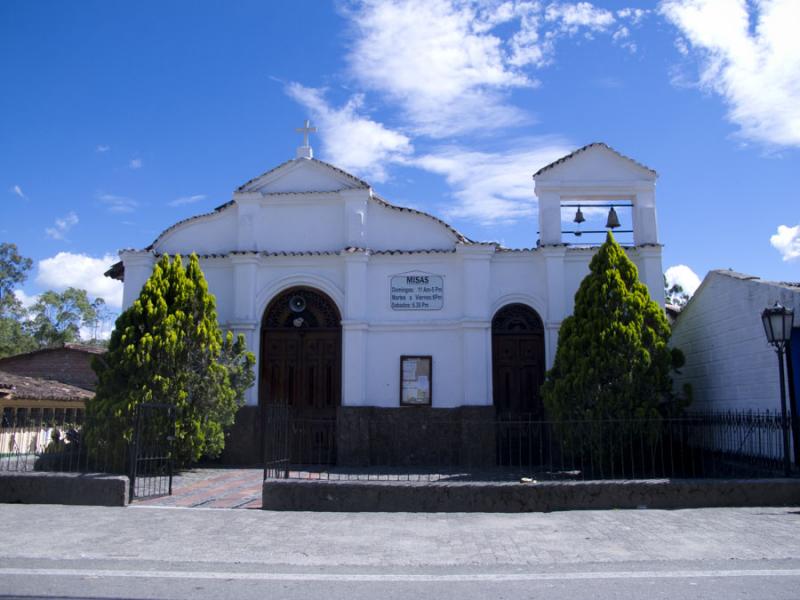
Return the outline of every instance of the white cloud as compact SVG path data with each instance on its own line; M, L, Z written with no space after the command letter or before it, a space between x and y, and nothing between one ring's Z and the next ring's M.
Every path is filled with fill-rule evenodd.
M98 153L105 153L109 151L111 146L107 145L99 144L101 145L97 145L95 151Z
M579 2L577 3L553 3L547 6L545 13L545 20L551 22L557 22L562 30L570 34L575 34L582 28L587 28L596 31L603 31L615 23L614 13L605 9L597 8L588 2Z
M788 261L800 258L800 224L793 227L783 225L779 225L777 229L777 233L770 237L770 243L775 249L779 251L784 261Z
M617 17L629 20L632 25L638 25L642 19L650 13L649 10L638 8L624 8L617 11Z
M646 12L639 9L622 9L615 14L586 2L551 2L547 4L533 0L361 0L343 12L352 20L352 47L348 57L349 71L361 85L384 94L399 105L413 132L439 138L448 137L478 130L490 130L533 121L532 115L508 102L508 94L512 89L536 87L539 83L529 70L546 66L554 61L556 40L582 32L611 34L616 24L636 25ZM623 46L635 49L634 42L626 41Z
M96 198L106 206L108 211L115 213L129 213L134 212L138 205L138 202L130 198L106 193L99 193Z
M322 90L305 87L297 83L290 83L286 89L290 96L309 110L318 126L325 156L337 165L377 182L385 181L388 176L386 170L387 163L401 162L414 151L409 138L401 133L388 129L384 125L359 114L363 107L363 96L359 94L355 95L343 106L337 109L327 104Z
M39 297L38 295L29 295L21 289L15 289L14 294L24 308L30 308L34 304L35 304Z
M19 185L15 185L10 188L11 193L12 193L25 200L29 199L26 196Z
M104 276L103 273L113 264L119 260L115 255L107 254L98 258L78 253L60 252L53 257L39 261L36 283L45 288L61 291L69 287L84 288L91 297L102 297L111 308L120 309L122 301L122 283Z
M143 165L143 161L139 158L134 158L129 161L129 167L130 169L135 170L140 169Z
M444 0L368 0L360 4L362 10L350 12L357 36L348 59L351 72L366 87L384 92L400 104L417 132L439 137L480 128L506 126L524 121L526 117L522 111L505 103L500 91L518 87L532 87L536 82L518 69L522 62L512 64L500 38L488 32L497 24L512 17L514 11L496 12L489 17L480 12L476 4ZM536 61L535 52L527 52L526 62ZM531 34L527 41L534 44L537 38Z
M53 227L49 227L45 229L46 234L51 238L57 240L64 240L66 235L72 227L74 227L79 221L79 219L75 212L72 211L63 217L56 219Z
M633 53L636 53L637 49L638 49L636 43L630 40L630 30L625 26L620 26L612 35L612 39L615 43Z
M661 6L661 13L679 29L683 39L676 42L680 52L688 51L687 43L695 52L699 62L700 86L721 96L728 106L728 119L740 127L740 134L746 139L777 146L800 146L800 37L796 32L800 17L800 3L796 0L760 0L754 3L743 0L665 0Z
M683 290L691 297L699 286L701 281L697 274L689 267L685 265L676 265L668 268L665 273L668 289L675 285L680 285Z
M205 199L207 195L197 194L199 195L186 196L180 197L168 203L168 205L173 207L196 203Z
M545 165L567 154L573 149L572 145L558 138L537 138L539 139L518 140L513 150L494 153L480 152L458 147L445 147L414 160L415 166L444 176L450 186L454 189L455 205L443 208L444 216L475 220L482 223L510 223L520 218L529 216L535 212L536 204L532 174Z

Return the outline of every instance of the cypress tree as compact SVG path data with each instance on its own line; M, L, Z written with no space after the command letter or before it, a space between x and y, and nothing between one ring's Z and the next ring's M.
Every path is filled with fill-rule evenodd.
M682 353L668 349L670 330L663 308L649 297L648 288L639 281L637 269L610 233L590 263L590 272L581 283L575 297L574 314L563 321L559 333L558 347L553 367L548 373L541 392L549 418L557 420L650 419L658 417L660 402L672 398L671 369L681 365Z
M137 406L147 401L175 405L177 417L175 447L178 461L183 464L198 460L201 456L216 457L224 447L224 427L232 424L237 410L243 404L244 392L253 382L254 356L246 351L243 335L235 340L230 332L223 339L217 320L214 296L210 294L197 257L193 254L186 269L179 254L171 261L168 255L162 255L134 304L119 316L109 342L108 352L94 361L94 367L98 375L97 395L87 406L87 436L89 447L98 452L118 454L119 448L130 442L133 432L133 420Z

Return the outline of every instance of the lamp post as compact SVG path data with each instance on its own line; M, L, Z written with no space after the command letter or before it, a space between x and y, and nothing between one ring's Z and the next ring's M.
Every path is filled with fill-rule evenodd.
M791 337L794 315L793 310L785 307L776 302L774 306L765 309L761 316L768 342L774 347L778 355L781 403L784 456L784 470L787 477L791 475L791 469L789 453L789 432L786 401L784 371L784 356L786 345Z

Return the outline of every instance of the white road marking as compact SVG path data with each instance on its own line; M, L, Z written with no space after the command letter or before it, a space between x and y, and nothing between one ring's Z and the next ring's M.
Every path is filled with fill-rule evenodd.
M300 573L213 572L141 570L0 568L0 576L84 577L217 580L272 581L347 582L484 582L623 579L674 579L752 577L800 577L800 569L718 570L625 571L544 573L471 573L438 575L430 574L374 573L363 574L357 573L338 574Z

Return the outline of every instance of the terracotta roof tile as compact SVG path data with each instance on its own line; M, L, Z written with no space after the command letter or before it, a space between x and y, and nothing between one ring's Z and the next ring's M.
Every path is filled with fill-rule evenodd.
M241 192L251 184L264 177L294 162L299 161L308 160L328 168L340 174L345 176L354 182L360 187L369 188L369 184L347 172L333 165L315 158L308 159L304 158L297 158L286 161L271 169L249 180L237 188L236 191Z
M533 176L534 179L541 174L569 160L579 154L589 149L597 147L606 148L620 157L655 175L658 175L656 171L637 161L619 152L613 148L602 142L595 142L586 145L555 161L539 169Z
M385 207L402 212L406 212L426 217L433 220L443 226L456 236L458 242L464 244L472 244L477 243L460 233L460 232L444 221L426 212L411 208L398 206L391 203L377 195L373 194L373 200Z
M94 393L72 385L53 380L17 375L0 370L0 391L3 395L14 399L53 400L64 401L87 400L94 397Z

